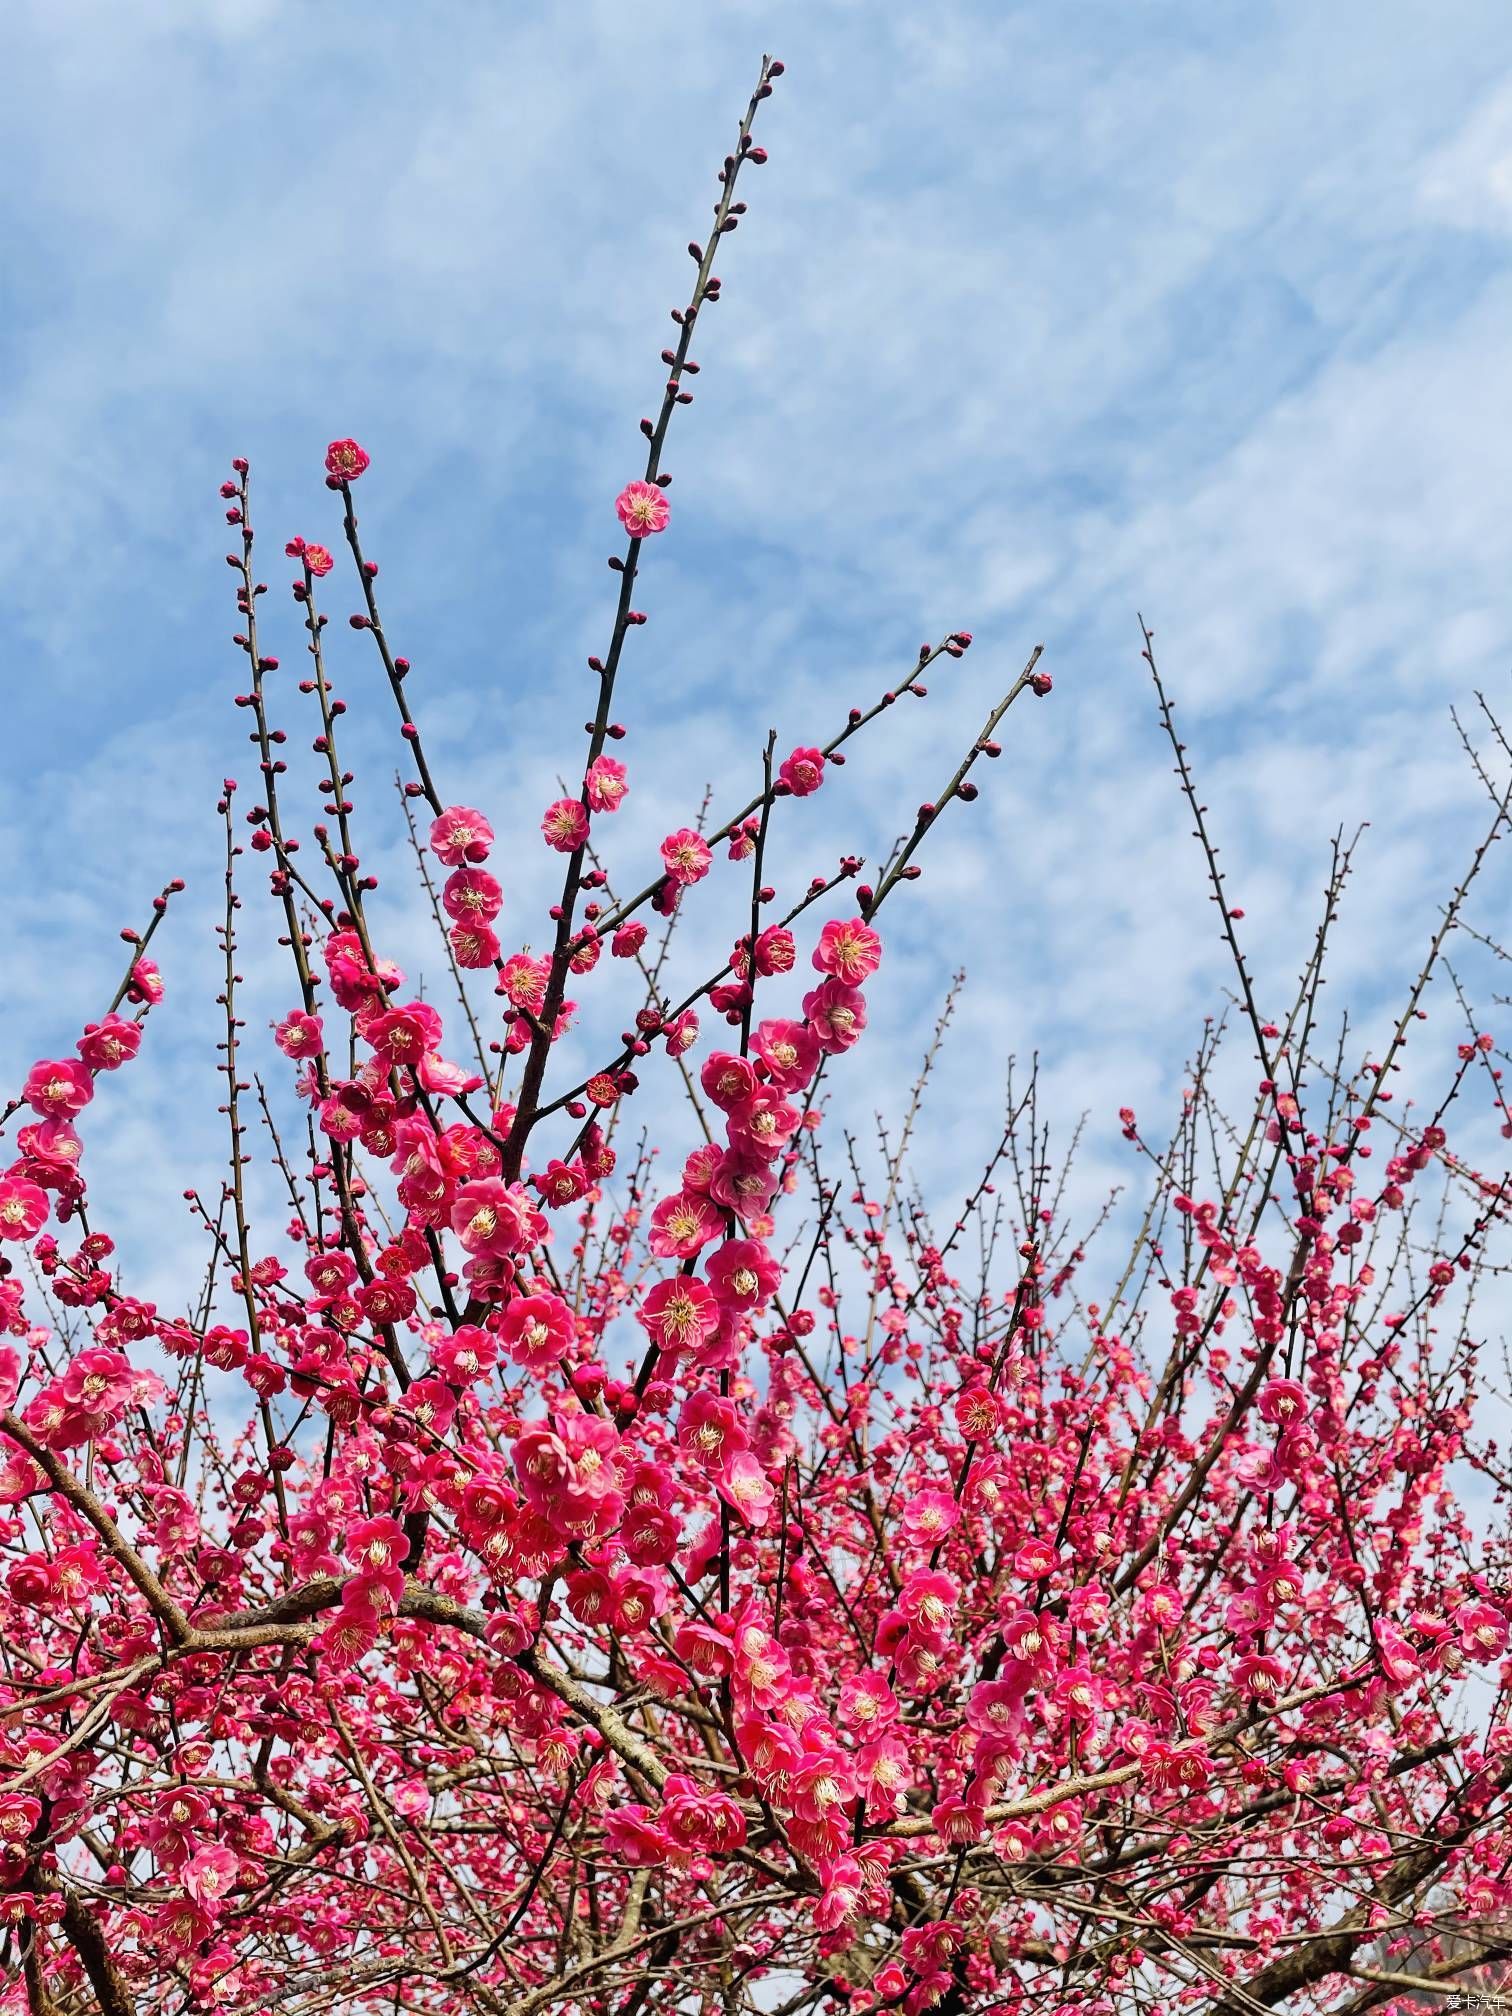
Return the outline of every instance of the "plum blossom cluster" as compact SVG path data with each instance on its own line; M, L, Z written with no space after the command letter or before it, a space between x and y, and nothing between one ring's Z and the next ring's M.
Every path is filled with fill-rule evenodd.
M945 1206L909 1160L955 991L874 1148L830 1118L831 1097L862 1093L869 1005L892 980L877 919L947 819L970 807L1009 706L1050 689L1037 650L871 880L854 853L785 890L766 850L770 824L833 780L973 639L949 630L874 701L721 784L730 804L677 826L641 861L608 823L633 787L614 710L650 542L670 526L665 439L698 371L691 344L722 291L713 258L743 219L754 120L783 67L767 60L725 163L638 475L618 495L617 599L576 791L538 820L562 879L547 915L526 917L491 815L443 796L379 602L353 489L383 477L353 438L328 448L329 541L287 540L307 676L288 683L267 647L246 460L223 485L259 797L224 786L224 982L215 1012L228 1166L214 1193L184 1192L204 1264L158 1301L137 1292L84 1144L131 1117L128 1073L165 995L149 946L180 883L162 892L111 1003L6 1095L0 1175L0 2011L615 2014L688 2008L1047 2016L1417 2008L1422 1985L1496 1987L1512 1900L1512 1561L1503 1459L1487 1434L1477 1297L1496 1292L1508 1182L1450 1144L1451 1106L1510 1128L1495 1037L1472 1025L1421 1109L1395 1097L1436 964L1491 852L1482 847L1381 1048L1320 1062L1321 957L1347 858L1297 994L1264 1020L1224 898L1254 1064L1210 1023L1168 1135L1118 1116L1143 1203L1090 1207L1023 1083ZM324 597L344 547L355 586L351 651L375 651L408 767L402 806L459 1008L403 972L399 919L362 854ZM236 955L249 919L280 947L287 991L270 1029L250 1034ZM685 914L735 891L719 969L685 955ZM307 705L320 813L306 822L280 750ZM1206 815L1172 731L1180 777L1211 864Z

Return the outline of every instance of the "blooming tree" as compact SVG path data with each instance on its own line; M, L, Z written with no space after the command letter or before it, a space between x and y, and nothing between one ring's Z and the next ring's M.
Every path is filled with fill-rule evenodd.
M612 818L633 786L614 715L650 542L670 530L664 450L760 149L752 126L783 66L768 59L726 160L639 474L618 495L617 595L578 779L522 841L562 857L544 950L513 949L491 817L447 798L415 719L355 516L369 457L352 439L330 446L331 544L290 540L324 819L300 833L279 751L299 701L268 650L245 460L224 485L258 784L225 788L223 1064L229 1174L197 1210L206 1266L172 1312L134 1295L86 1189L87 1149L164 993L150 947L181 882L161 894L110 1003L33 1068L4 1109L0 1287L0 1869L7 2009L41 2012L694 2010L1342 2010L1350 2016L1496 1978L1512 1886L1509 1570L1497 1450L1480 1432L1473 1294L1494 1278L1506 1188L1449 1146L1449 1106L1484 1095L1511 1134L1493 1041L1470 1022L1449 1081L1423 1110L1396 1101L1401 1056L1510 800L1505 791L1381 1050L1323 1054L1318 986L1350 858L1337 851L1315 944L1291 1001L1261 1006L1146 632L1145 653L1234 961L1241 1099L1219 1098L1220 1020L1206 1027L1169 1140L1120 1117L1148 1207L1080 1228L1025 1084L962 1206L939 1217L908 1179L910 1143L947 1006L902 1121L870 1161L822 1124L887 975L879 922L943 813L970 802L1005 710L1049 685L1035 654L878 873L850 855L797 890L768 883L768 829L971 638L951 631L823 740L765 754L725 815L689 816L648 864L614 859ZM445 1018L386 954L384 906L359 848L320 604L344 543L408 757L402 798L460 1002ZM285 948L288 1002L254 1077L237 938L256 923ZM721 886L736 906L720 970L673 986L673 927ZM618 988L624 1038L584 1069L570 995ZM287 1199L281 1235L252 1223L246 1175L261 1142Z

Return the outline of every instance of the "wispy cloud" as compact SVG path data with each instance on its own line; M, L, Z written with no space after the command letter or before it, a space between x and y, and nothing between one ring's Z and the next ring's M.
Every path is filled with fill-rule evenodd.
M1226 970L1139 664L1136 606L1153 621L1243 906L1262 992L1279 1002L1306 951L1330 833L1372 822L1340 942L1340 977L1369 1019L1410 969L1483 814L1446 707L1503 678L1512 608L1503 553L1512 197L1511 25L1497 5L1335 6L885 10L842 4L501 10L443 0L420 13L237 0L123 11L100 0L19 0L0 29L0 63L22 85L8 130L7 303L0 338L0 645L8 673L1 862L12 925L0 1045L6 1076L69 1042L115 963L114 930L171 871L195 884L164 959L177 988L152 1065L110 1092L140 1116L116 1175L144 1240L185 1181L214 1175L214 1140L176 1131L214 1059L193 1021L214 999L215 786L243 748L214 488L231 453L254 456L268 579L285 536L333 530L318 459L330 433L357 432L376 457L360 503L443 776L519 829L506 923L537 940L548 881L534 819L574 754L585 659L607 624L609 500L628 471L719 154L764 42L790 64L765 137L772 150L700 346L708 363L672 446L674 530L657 551L623 698L635 792L617 838L627 879L709 776L752 775L761 731L807 739L904 670L921 638L964 623L979 642L778 837L777 868L795 884L845 845L881 852L1041 636L1056 692L1020 713L983 800L942 827L917 900L899 904L859 1111L911 1062L954 961L971 967L958 1047L941 1068L934 1179L952 1185L988 1144L982 1061L1039 1050L1060 1115L1168 1098ZM364 802L383 820L395 944L421 943L386 778L385 698L337 600L332 646ZM276 970L249 978L260 1012L283 1005ZM128 1167L143 1142L174 1149L140 1182ZM272 598L286 667L299 658L291 612Z

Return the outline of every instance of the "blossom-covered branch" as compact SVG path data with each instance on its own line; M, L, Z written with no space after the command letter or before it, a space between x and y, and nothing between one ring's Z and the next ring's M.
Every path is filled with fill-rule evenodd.
M257 785L219 795L222 976L209 1013L221 1074L201 1089L227 1153L218 1194L185 1190L200 1256L161 1302L138 1293L92 1158L165 986L149 945L180 882L166 885L99 1020L69 1022L0 1109L0 2009L38 2016L187 2016L187 2012L770 2012L1361 2012L1504 1979L1512 1892L1512 1540L1482 1358L1506 1261L1503 1052L1453 973L1462 1030L1437 1077L1415 1039L1454 932L1497 944L1470 922L1512 809L1507 743L1473 761L1494 813L1376 1049L1324 1031L1321 987L1354 851L1338 839L1296 987L1270 1002L1147 628L1141 644L1232 962L1235 1002L1201 1030L1171 1127L1116 1119L1139 1197L1083 1181L1076 1151L1101 1114L1056 1150L1039 1069L1010 1071L1004 1108L943 1187L912 1166L970 948L941 947L912 1083L874 1061L867 1015L896 968L881 939L981 790L1009 706L1052 689L1037 646L918 809L872 877L850 849L788 884L773 836L889 732L933 665L981 655L964 629L919 647L905 679L790 748L760 723L748 758L643 859L614 816L636 788L614 715L651 541L675 536L663 453L755 166L753 124L783 69L766 58L726 160L638 470L605 505L626 536L576 782L516 831L446 792L446 740L423 740L406 660L391 647L354 503L384 473L350 437L327 450L332 529L283 540L306 676L281 680L243 457L223 485ZM393 957L409 920L372 870L380 813L349 769L340 652L321 603L344 541L399 722L402 816L459 1003L444 1013ZM277 941L284 998L269 1035L249 1028L241 957L257 935ZM518 921L525 845L561 855L558 899ZM306 818L283 753L306 706L319 813ZM882 1088L876 1155L831 1110ZM176 1164L183 1133L156 1114L153 1152Z

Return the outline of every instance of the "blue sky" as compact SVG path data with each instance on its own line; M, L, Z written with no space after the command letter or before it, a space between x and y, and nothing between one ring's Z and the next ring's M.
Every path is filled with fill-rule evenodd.
M1503 5L955 4L351 4L351 0L13 0L0 23L0 68L13 86L0 146L10 198L0 230L0 661L6 670L0 868L10 926L0 984L3 1078L69 1046L118 969L116 930L175 871L192 885L162 954L173 993L101 1154L125 1223L147 1242L185 1182L214 1180L214 1136L186 1121L212 1070L217 780L249 772L217 485L232 454L252 457L275 650L299 659L280 548L292 532L337 543L319 463L329 437L354 433L374 456L359 498L389 632L416 664L412 687L447 795L482 803L519 844L502 852L508 943L541 939L548 862L534 830L590 703L583 661L607 636L613 494L641 462L638 432L725 149L764 48L789 66L758 136L770 150L698 347L697 402L674 423L674 527L654 548L621 701L634 794L615 835L628 882L714 778L752 778L769 723L785 745L823 738L949 627L971 628L977 645L785 826L776 863L793 887L845 847L884 851L1039 640L1055 694L1016 713L981 802L937 830L923 885L891 910L887 983L848 1095L864 1113L912 1063L950 967L971 976L923 1164L945 1191L970 1182L990 1141L1000 1060L1039 1050L1059 1120L1095 1115L1094 1182L1124 1166L1115 1108L1159 1112L1228 976L1138 656L1137 608L1151 620L1215 821L1265 1002L1281 1008L1306 950L1333 828L1371 822L1338 946L1335 992L1379 1028L1486 818L1447 710L1508 689L1507 448L1512 396L1512 18ZM371 656L341 628L350 586L327 599L365 827L390 886L392 946L414 967L422 940L388 786L395 751ZM252 1023L293 998L249 944L267 907L250 874L245 931ZM1475 921L1496 932L1507 890L1495 877Z

